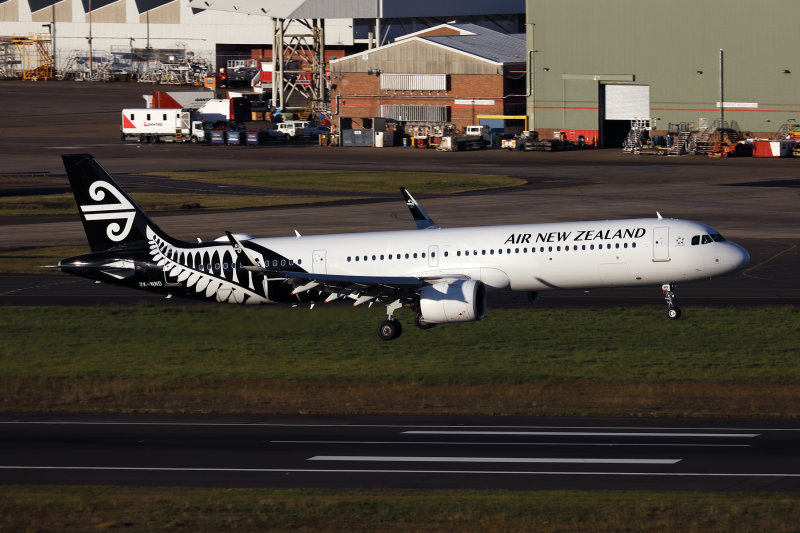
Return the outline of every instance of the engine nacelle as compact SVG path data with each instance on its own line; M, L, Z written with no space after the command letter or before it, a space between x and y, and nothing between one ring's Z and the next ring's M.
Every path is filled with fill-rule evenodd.
M482 319L485 315L487 304L486 288L481 281L473 280L458 280L451 282L442 282L423 288L420 295L420 311L424 321L430 323L469 322Z

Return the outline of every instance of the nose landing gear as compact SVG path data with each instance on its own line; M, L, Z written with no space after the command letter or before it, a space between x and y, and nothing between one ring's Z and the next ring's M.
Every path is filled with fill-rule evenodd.
M668 306L668 310L667 315L669 319L675 320L681 317L681 309L675 305L675 301L676 297L674 290L677 285L668 283L662 285L662 292L666 301Z

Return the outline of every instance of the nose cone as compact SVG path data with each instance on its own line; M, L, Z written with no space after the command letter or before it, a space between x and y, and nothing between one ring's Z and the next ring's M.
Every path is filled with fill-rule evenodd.
M729 243L730 247L730 263L733 267L733 271L737 271L746 267L749 263L750 259L750 255L744 248L737 244L733 243Z

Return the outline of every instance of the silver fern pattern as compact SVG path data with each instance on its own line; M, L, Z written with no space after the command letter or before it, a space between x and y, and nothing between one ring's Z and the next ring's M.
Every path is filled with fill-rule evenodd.
M252 272L246 271L246 279L238 279L240 274L245 272L232 267L236 264L236 255L232 247L223 245L193 248L177 248L161 238L148 225L146 233L150 247L150 254L156 265L162 268L167 286L183 286L189 295L193 290L196 296L221 303L260 304L272 303L268 296L268 282L261 276L254 276ZM225 268L226 264L232 268Z

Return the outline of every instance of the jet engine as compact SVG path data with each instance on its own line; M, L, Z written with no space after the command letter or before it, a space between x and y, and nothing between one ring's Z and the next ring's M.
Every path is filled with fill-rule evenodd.
M442 282L423 288L420 294L420 312L425 323L432 323L467 322L481 320L485 315L487 303L486 289L482 281L472 280L458 280L450 282Z

